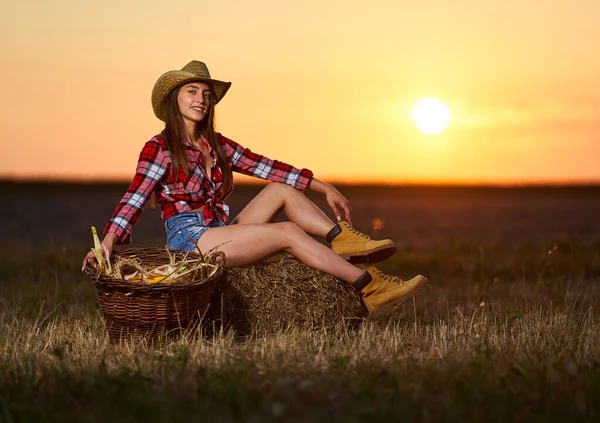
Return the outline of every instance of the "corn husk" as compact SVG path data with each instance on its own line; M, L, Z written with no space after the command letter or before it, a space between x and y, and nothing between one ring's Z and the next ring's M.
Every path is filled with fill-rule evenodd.
M189 257L189 253L184 255L178 260L174 254L165 246L165 248L170 259L170 263L158 266L151 267L142 263L141 260L135 257L130 257L124 258L118 255L112 267L110 275L116 278L124 279L130 282L151 284L162 283L177 283L188 282L194 280L203 280L213 275L218 270L218 265L213 263L213 259L216 254L216 249L226 243L223 243L211 249L205 254L199 253L199 257Z
M122 257L115 253L114 266L111 262L106 251L98 238L96 228L92 226L92 230L94 245L92 249L97 262L96 267L99 272L118 279L123 279L130 282L151 284L188 282L194 280L203 280L211 276L217 271L218 267L214 260L219 253L216 249L231 241L227 241L214 247L203 254L196 245L199 258L189 257L189 253L184 254L180 259L165 246L170 262L167 264L153 267L143 264L141 260L134 256Z
M91 228L93 237L94 247L91 249L97 261L98 270L103 273L107 275L112 274L112 268L109 257L108 252L100 241L96 229L93 225Z

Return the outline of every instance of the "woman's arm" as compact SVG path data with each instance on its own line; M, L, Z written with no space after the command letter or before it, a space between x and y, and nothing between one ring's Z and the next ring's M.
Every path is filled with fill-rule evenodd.
M344 210L345 218L351 225L351 209L348 200L334 187L330 184L321 181L313 177L313 172L307 169L298 169L288 164L276 160L272 160L264 156L254 153L248 149L243 147L234 141L222 136L221 137L227 155L231 158L232 170L244 174L272 181L285 183L301 190L309 189L324 194L338 221L342 219L340 209Z
M104 237L102 244L105 256L109 257L114 245L130 242L131 233L157 184L166 173L168 164L166 152L161 147L159 142L153 139L144 145L139 157L135 175L129 187L116 208L112 216L105 226L103 231ZM89 252L83 260L82 271L87 260L93 258L93 253Z
M300 190L305 190L308 186L313 176L312 170L304 169L298 169L286 163L276 160L269 159L268 157L255 153L232 140L221 135L221 140L224 146L227 157L228 156L232 166L232 171L259 178L276 182L286 183Z
M157 184L167 172L168 164L168 153L161 146L159 142L154 139L145 144L140 154L137 165L135 175L129 187L116 208L111 218L105 226L103 232L105 236L110 233L114 233L116 236L116 244L125 244L130 242L131 234L134 227L142 213L149 199Z

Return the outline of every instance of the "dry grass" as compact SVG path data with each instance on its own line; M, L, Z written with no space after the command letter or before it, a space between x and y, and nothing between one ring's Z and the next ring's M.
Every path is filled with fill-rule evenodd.
M385 418L412 421L594 421L600 414L600 288L595 246L556 250L525 246L491 251L467 245L462 248L425 254L416 250L405 250L384 267L406 277L414 265L433 278L428 291L386 320L364 323L356 332L343 326L281 331L271 336L252 336L240 340L231 332L219 332L204 338L194 333L160 348L150 349L137 343L110 344L97 310L93 286L79 271L79 251L18 252L3 253L0 269L0 422L43 421L140 421L182 422L202 416L203 421L371 421ZM445 259L433 263L434 256Z

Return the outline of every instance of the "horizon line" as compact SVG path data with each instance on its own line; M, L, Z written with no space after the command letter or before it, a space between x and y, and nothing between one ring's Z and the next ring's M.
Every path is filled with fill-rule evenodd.
M443 187L496 187L500 188L515 187L585 187L600 186L600 180L572 180L558 181L554 180L542 181L529 180L525 181L502 181L484 180L475 182L471 181L449 180L451 181L411 180L402 180L386 181L370 179L352 181L331 179L323 181L333 185L350 186L420 186ZM95 185L112 184L128 184L132 180L125 178L76 178L54 177L19 177L4 175L0 175L0 184L12 183L17 184L22 183L27 184L31 183L40 184L60 184L79 185L91 184ZM236 185L263 185L269 183L269 181L252 178L244 179L236 183Z

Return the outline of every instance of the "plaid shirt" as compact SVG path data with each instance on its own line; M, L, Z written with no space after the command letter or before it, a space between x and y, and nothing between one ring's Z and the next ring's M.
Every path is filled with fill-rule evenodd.
M131 243L131 233L152 193L155 193L157 201L161 207L161 216L164 221L174 215L204 207L202 212L205 225L209 225L216 217L225 222L229 221L228 208L223 202L234 188L232 183L229 192L223 192L223 174L217 164L217 156L205 139L202 140L213 161L210 180L207 174L204 157L201 151L186 143L185 148L190 165L193 169L188 176L181 168L177 179L171 170L172 161L163 133L152 138L145 144L140 154L135 175L128 189L104 229L104 236L109 232L114 232L118 238L117 244ZM229 139L220 135L219 139L223 147L232 171L276 182L286 183L300 190L306 189L313 175L309 169L298 169L285 163L257 154Z

